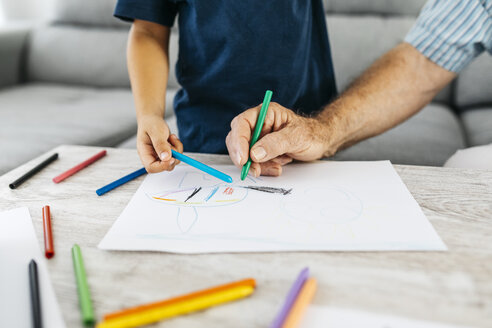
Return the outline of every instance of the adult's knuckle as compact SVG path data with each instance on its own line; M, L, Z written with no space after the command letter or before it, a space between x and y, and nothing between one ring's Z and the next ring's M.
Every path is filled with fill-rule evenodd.
M265 118L264 126L267 127L273 126L275 121L274 122L274 117L271 115Z
M271 102L270 104L271 108L275 111L280 109L282 107L279 103L275 102Z
M225 139L226 145L229 149L230 146L232 146L231 141L231 133L229 132Z
M240 116L237 116L233 118L230 124L231 129L235 129L233 128L237 125L238 117Z

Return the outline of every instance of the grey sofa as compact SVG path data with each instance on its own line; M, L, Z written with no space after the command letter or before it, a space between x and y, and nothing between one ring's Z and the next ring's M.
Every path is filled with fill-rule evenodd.
M125 51L129 25L111 17L116 0L58 0L52 24L26 29L0 29L0 153L0 174L60 144L74 144L129 147L135 147L136 126L133 101L126 69ZM486 54L479 58L462 73L453 84L440 93L432 103L408 121L382 135L363 142L337 154L334 158L345 160L364 160L389 159L394 163L429 165L440 165L458 149L474 145L492 143L492 58ZM338 86L341 91L376 58L402 40L409 29L425 0L324 0ZM172 129L176 133L175 119L172 109L172 99L178 87L174 74L174 63L177 57L178 32L174 29L171 40L171 66L166 117Z

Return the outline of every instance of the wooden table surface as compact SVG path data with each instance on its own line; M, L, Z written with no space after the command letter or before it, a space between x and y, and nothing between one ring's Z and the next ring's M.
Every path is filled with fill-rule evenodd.
M121 212L142 181L141 177L101 197L96 196L95 189L141 167L136 150L108 149L108 155L78 174L59 184L54 184L50 179L99 151L98 147L60 146L54 150L0 177L0 211L23 206L29 207L41 249L43 250L42 205L51 205L56 255L48 263L51 278L67 327L81 327L77 296L70 251L73 244L78 243L82 248L95 310L98 320L107 312L248 277L256 278L258 287L252 297L202 312L162 322L155 327L267 327L276 313L291 284L302 267L309 266L313 276L318 279L319 287L313 303L320 305L330 305L404 316L412 318L481 327L492 327L492 171L394 165L397 171L449 249L449 252L318 252L182 255L154 252L99 251L97 245ZM41 158L56 151L61 155L57 161L15 190L10 190L7 185L26 171ZM230 164L227 156L193 154L195 158L211 164Z

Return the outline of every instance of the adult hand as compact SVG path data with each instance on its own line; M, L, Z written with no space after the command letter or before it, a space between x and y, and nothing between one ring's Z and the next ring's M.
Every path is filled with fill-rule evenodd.
M304 117L299 115L273 101L269 106L260 138L249 152L250 142L261 107L260 105L247 110L234 118L231 124L231 130L226 139L226 143L230 157L235 165L241 168L246 162L250 154L252 161L250 172L256 177L260 175L279 176L282 172L282 166L294 160L309 161L318 159L330 153L327 149L327 138L323 136L327 127L318 118Z
M149 173L155 173L167 170L170 171L180 162L172 157L171 149L183 153L183 146L177 135L171 134L168 126L163 118L158 115L143 115L138 118L137 148L141 161Z

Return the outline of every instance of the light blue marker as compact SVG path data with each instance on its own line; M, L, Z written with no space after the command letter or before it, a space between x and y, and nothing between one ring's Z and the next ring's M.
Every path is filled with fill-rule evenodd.
M232 184L233 180L230 176L219 171L194 159L193 159L174 150L172 150L172 155L174 158L183 162L215 177L221 180Z

